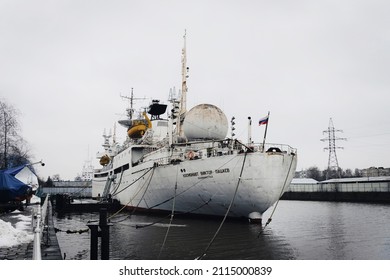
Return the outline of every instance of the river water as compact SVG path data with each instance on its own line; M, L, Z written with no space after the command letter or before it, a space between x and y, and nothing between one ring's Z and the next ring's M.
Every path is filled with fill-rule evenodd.
M263 231L259 225L251 225L245 222L226 221L215 239L210 243L220 224L221 220L210 220L190 218L184 218L176 214L171 223L169 216L165 218L161 216L121 213L110 220L113 224L110 230L110 259L138 259L145 260L154 259L189 260L194 259L206 253L203 259L237 259L242 260L251 259L284 260L294 259L303 260L390 260L390 204L377 204L299 201L280 201L274 213L272 221ZM87 222L99 219L98 214L85 213L81 214L74 213L59 217L55 217L55 226L60 230L57 234L62 253L66 255L66 259L90 259L90 233L66 233L67 229L72 232L87 229ZM272 207L263 216L263 224L271 216Z

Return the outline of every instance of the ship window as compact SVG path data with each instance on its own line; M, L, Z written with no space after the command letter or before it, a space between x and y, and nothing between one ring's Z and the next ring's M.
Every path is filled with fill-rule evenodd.
M106 173L102 173L94 174L95 179L96 178L107 177L108 173L109 172L104 172Z
M114 170L114 174L117 174L124 171L129 169L129 164L126 164L122 166L117 168Z
M114 169L114 174L117 174L126 170L129 169L129 164L127 163L124 165L123 165L120 167Z

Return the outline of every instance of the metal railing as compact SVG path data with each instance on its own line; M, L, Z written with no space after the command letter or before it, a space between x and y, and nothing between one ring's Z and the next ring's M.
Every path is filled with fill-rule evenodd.
M33 246L33 252L32 259L35 260L40 260L42 259L41 252L41 241L43 233L43 231L46 225L47 221L46 216L47 218L47 209L48 205L49 195L47 195L43 205L42 206L38 205L38 207L37 211L33 214L32 219L32 225L34 237Z

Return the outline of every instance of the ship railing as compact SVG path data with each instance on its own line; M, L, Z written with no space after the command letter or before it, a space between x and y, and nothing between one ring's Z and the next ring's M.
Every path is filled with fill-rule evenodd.
M33 252L32 259L35 260L40 260L42 259L41 252L41 243L43 232L46 226L47 222L47 210L49 198L48 194L45 199L44 203L42 206L38 205L38 207L35 213L33 214L32 219L32 224L34 237L33 246Z
M250 144L233 139L226 139L222 140L204 140L188 142L178 143L173 144L178 147L189 147L187 146L193 147L200 144L206 144L204 143L210 144L210 148L216 149L221 148L229 148L234 150L238 150L250 148L254 151L262 151L266 152L269 148L277 148L282 151L288 153L296 153L296 149L287 144L275 143L265 143L264 145L261 143L250 143Z
M252 143L247 146L253 148L253 151L258 152L278 152L290 154L295 154L297 153L297 149L292 147L291 146L287 144L273 143L266 143L264 144Z
M236 141L231 141L224 140L220 141L213 141L210 147L207 148L208 152L201 155L197 158L203 158L204 156L211 157L225 155L229 154L233 154L233 150L239 152L243 152L248 149L252 152L276 153L291 154L296 154L297 150L294 148L287 144L273 143L265 143L264 145L259 143L255 143L247 144ZM176 144L177 147L181 147L172 154L173 155L162 157L153 157L147 160L143 159L142 162L147 162L152 161L159 166L170 164L172 161L182 161L189 158L187 153L198 149L195 145L205 143L210 143L210 141L194 141L196 142L191 142Z
M210 151L215 151L214 153L210 152L209 154L212 156L216 156L228 154L230 153L226 151L235 150L241 152L248 150L252 152L277 152L289 154L297 154L297 149L292 147L288 144L274 143L249 143L251 144L246 143L242 143L242 142L229 139L224 140L216 141L209 142L211 141L187 142L186 144L182 144L179 146L189 146L193 147L197 144L208 143L213 143L209 146ZM217 151L223 151L222 154Z
M268 152L290 154L297 154L297 149L292 147L288 144L274 143L244 143L237 140L225 139L226 140L204 141L197 141L182 143L178 143L174 145L177 147L183 147L176 151L176 156L180 156L181 153L185 153L189 151L195 151L205 149L207 150L207 157L217 156L229 154L232 154L233 151L243 152L247 150L251 152ZM209 144L209 146L205 148L202 144Z
M152 158L147 160L143 160L143 164L144 163L152 161L154 162L159 166L165 165L169 164L169 161L170 157L164 156L166 157Z

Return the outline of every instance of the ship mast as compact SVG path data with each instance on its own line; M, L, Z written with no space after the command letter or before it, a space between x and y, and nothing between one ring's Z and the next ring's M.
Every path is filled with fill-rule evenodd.
M184 134L182 126L182 122L184 121L185 115L187 111L186 109L187 91L188 90L186 81L188 77L188 75L189 67L187 67L186 52L186 29L183 37L184 39L184 45L182 51L182 86L181 91L180 108L180 112L178 117L177 126L178 126L177 131L179 136L184 136Z
M133 99L134 101L133 92L133 88L131 88L131 96L126 96L120 95L122 98L130 100L129 101L129 108L126 109L127 113L127 116L129 120L132 120L134 111L133 106Z
M181 115L185 114L186 112L186 106L187 92L188 88L187 87L186 80L188 77L188 72L189 68L186 65L187 62L186 57L186 30L185 33L183 37L184 39L184 45L182 51L182 85L181 104Z
M130 102L130 108L128 110L128 116L130 120L132 119L133 115L133 98L134 100L133 93L133 88L131 88L131 97L129 98Z

